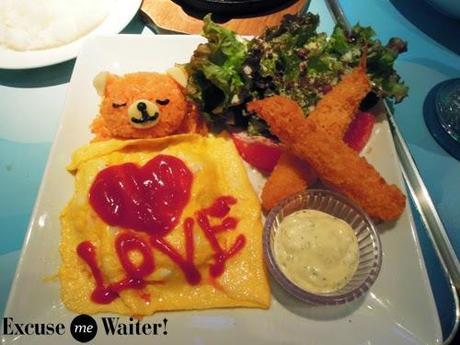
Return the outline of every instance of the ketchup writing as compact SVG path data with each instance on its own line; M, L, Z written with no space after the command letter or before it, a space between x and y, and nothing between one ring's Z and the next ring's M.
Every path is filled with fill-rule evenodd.
M245 238L243 235L239 235L229 251L225 252L221 247L216 237L216 234L222 231L235 229L237 225L237 219L232 217L226 217L230 210L230 206L236 203L236 199L228 196L218 198L211 206L197 213L199 225L204 232L207 239L215 252L214 257L215 261L210 268L210 272L211 276L216 277L220 276L224 272L225 266L225 261L242 249L245 243ZM215 225L211 225L209 221L209 217L215 217L224 218L221 224Z
M147 233L151 239L148 243L130 230L120 232L115 238L115 250L126 275L120 282L106 284L97 263L96 248L90 241L81 242L77 248L77 253L88 265L97 284L90 298L96 303L107 304L119 296L119 292L125 289L143 289L149 282L144 279L155 270L153 248L168 256L182 271L187 282L192 286L201 283L201 275L194 262L194 228L196 224L203 232L213 251L213 261L209 268L210 277L219 277L225 270L226 261L237 253L244 247L246 239L242 234L238 235L228 250L223 249L217 239L217 234L223 231L230 231L236 229L239 219L228 215L232 206L238 202L233 196L220 196L208 207L196 212L196 221L191 217L185 218L183 226L185 250L183 255L164 238L178 223L182 213L189 200L193 179L193 175L183 162L174 156L158 155L142 167L129 163L110 167L103 170L98 174L90 189L89 200L92 207L101 218L110 225ZM142 258L139 263L134 264L130 258L130 252L137 252Z
M91 206L107 224L141 231L156 235L164 236L177 225L183 210L188 202L193 179L193 175L184 162L175 157L166 155L158 155L142 167L129 163L109 167L101 171L96 177L90 189L89 198Z
M116 283L105 285L102 275L97 263L96 252L96 248L91 242L87 241L81 242L77 247L77 253L87 264L90 268L96 283L96 286L90 298L96 303L103 304L108 304L118 297L118 293L123 290L128 288L135 289L142 289L146 284L143 278L153 272L154 267L153 262L153 257L150 251L146 251L147 245L141 240L126 233L118 235L115 243L118 255L122 264L129 276ZM142 263L137 267L130 261L128 255L130 250L138 250L142 253L143 259ZM126 250L119 250L126 245L130 249Z

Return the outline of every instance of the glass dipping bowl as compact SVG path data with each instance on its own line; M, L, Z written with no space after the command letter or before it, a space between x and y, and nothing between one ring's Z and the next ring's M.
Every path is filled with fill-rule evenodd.
M370 218L362 209L347 198L337 193L327 190L312 189L303 191L285 199L270 211L266 219L263 236L264 252L269 270L277 282L288 292L299 299L312 304L326 305L343 304L356 299L366 293L376 280L381 268L382 258L382 252L380 238ZM341 219L348 223L354 231L358 241L359 255L359 261L357 269L350 281L342 288L333 292L325 293L314 293L303 289L291 281L282 271L278 264L274 251L274 239L282 219L295 211L310 209L324 212Z
M440 124L451 137L458 142L460 142L460 78L459 78L446 81L441 84L437 93L435 101L436 111Z

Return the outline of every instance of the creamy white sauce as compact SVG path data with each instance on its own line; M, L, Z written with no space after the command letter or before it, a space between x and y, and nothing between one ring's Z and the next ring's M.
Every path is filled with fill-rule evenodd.
M313 293L326 293L338 290L346 285L355 273L359 262L359 251L357 239L352 228L344 221L323 212L312 210L302 210L292 213L283 219L276 233L274 240L274 252L278 263L282 271L289 279L302 288Z

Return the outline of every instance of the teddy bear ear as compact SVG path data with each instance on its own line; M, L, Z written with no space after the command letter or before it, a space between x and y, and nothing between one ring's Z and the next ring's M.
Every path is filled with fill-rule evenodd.
M187 85L188 75L184 67L176 64L176 65L170 68L165 72L180 85L185 88L186 88Z
M106 83L109 77L115 77L117 76L113 75L107 71L102 71L97 74L93 80L93 85L95 88L99 96L104 96Z

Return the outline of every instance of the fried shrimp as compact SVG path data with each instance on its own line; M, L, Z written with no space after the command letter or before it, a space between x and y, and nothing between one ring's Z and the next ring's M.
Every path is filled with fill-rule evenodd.
M341 81L336 85L318 103L313 111L308 115L309 121L316 123L316 124L334 138L342 139L358 108L361 101L370 90L370 83L363 67L357 67L343 77ZM316 175L310 166L297 158L292 158L292 154L290 159L286 157L278 163L264 186L261 197L263 208L267 210L271 209L276 203L292 194L307 188L313 184L316 179Z
M288 196L303 190L314 183L317 178L315 173L309 165L289 152L285 151L281 156L278 162L264 186L261 195L262 205L265 210L269 210L277 204L281 200Z
M397 186L388 184L372 165L345 144L341 139L332 137L315 122L309 118L305 119L303 112L297 103L286 97L280 96L274 96L261 100L254 101L248 104L248 110L255 112L268 123L271 130L289 149L292 153L309 164L318 175L322 182L341 192L349 197L362 207L371 217L381 220L393 220L398 218L405 208L405 197Z
M309 120L315 123L333 137L342 139L349 125L352 121L359 107L360 102L367 94L371 88L370 82L364 69L359 66L343 77L339 83L335 85L329 93L325 94L323 98L319 101L315 108L308 116Z

